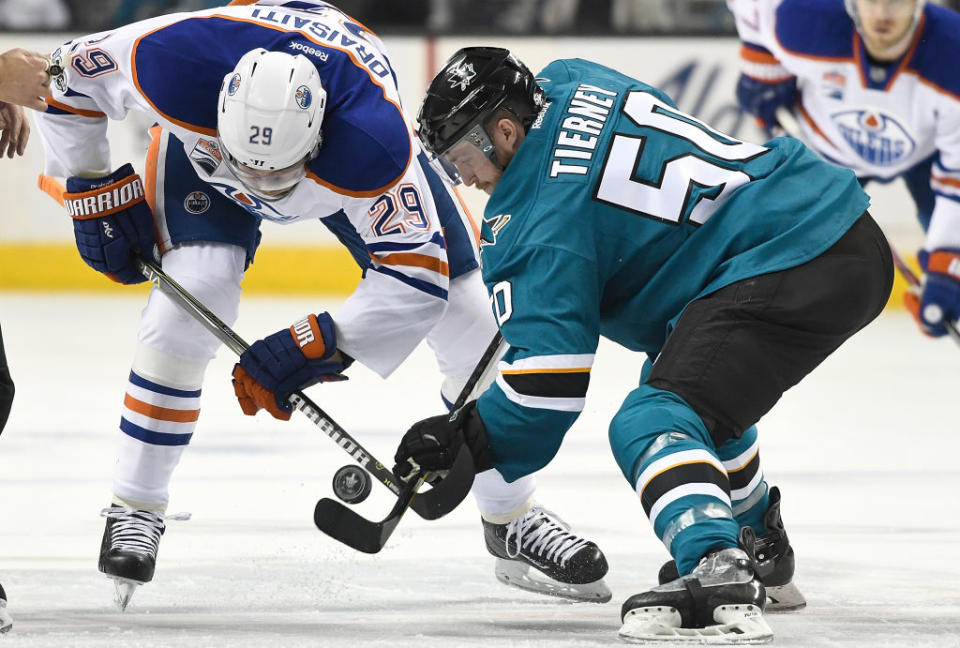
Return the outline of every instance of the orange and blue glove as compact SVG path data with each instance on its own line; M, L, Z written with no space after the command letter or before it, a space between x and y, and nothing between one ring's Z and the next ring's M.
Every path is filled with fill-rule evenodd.
M945 321L956 322L960 317L960 249L937 249L932 252L922 251L917 255L926 274L925 283L921 286L916 286L907 292L904 298L905 304L924 333L932 337L939 337L946 334Z
M795 77L786 80L774 82L768 82L760 80L741 74L738 80L736 94L740 108L746 112L756 117L767 134L771 134L773 127L777 125L776 110L782 106L791 107L797 99L797 82Z
M233 382L235 393L244 414L253 416L260 409L265 409L278 420L289 420L293 407L288 401L292 393L320 382L347 380L341 373L353 360L337 350L335 325L328 313L310 315L291 326L254 343L242 354L233 371Z
M146 281L136 264L132 254L137 251L150 258L156 258L153 214L146 201L143 182L128 162L109 175L97 178L72 177L67 180L64 204L73 221L76 243L82 259L92 268L123 284L134 284Z

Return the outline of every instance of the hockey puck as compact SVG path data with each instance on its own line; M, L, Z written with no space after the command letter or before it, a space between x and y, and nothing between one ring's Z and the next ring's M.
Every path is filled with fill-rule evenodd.
M371 491L372 483L369 474L361 467L354 465L345 465L336 472L333 478L332 485L335 495L342 501L349 504L355 504L364 501Z

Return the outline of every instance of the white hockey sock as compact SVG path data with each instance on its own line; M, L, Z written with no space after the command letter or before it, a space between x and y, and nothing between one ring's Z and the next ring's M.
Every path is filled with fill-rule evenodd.
M511 483L506 482L497 470L491 469L478 474L475 479L472 491L482 516L485 520L497 524L503 524L523 514L532 506L536 484L535 477L530 475L521 478Z
M132 366L123 407L118 444L118 458L114 473L113 493L115 502L134 508L163 513L168 502L168 486L174 469L191 437L199 417L201 385L207 361L192 360L159 351L140 343Z

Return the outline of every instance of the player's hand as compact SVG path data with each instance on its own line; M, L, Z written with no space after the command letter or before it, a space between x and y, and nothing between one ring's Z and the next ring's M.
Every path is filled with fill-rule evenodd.
M739 105L745 111L754 116L760 121L761 125L768 133L777 125L776 116L776 110L782 106L790 107L795 103L797 92L797 83L795 77L775 83L769 83L741 74L738 81L736 93Z
M30 134L30 128L23 109L19 106L9 103L0 102L0 142L0 157L2 157L5 149L7 157L12 158L16 155L23 156Z
M0 55L0 101L27 107L40 111L46 111L45 98L50 96L50 77L47 72L48 66L48 59L40 54L21 49L13 49Z
M335 325L328 313L312 314L293 325L252 344L241 356L233 371L233 383L236 396L244 414L253 416L260 409L265 409L278 420L289 420L293 407L287 402L292 393L320 382L338 381L348 379L340 373L352 362L337 350Z
M415 423L404 435L395 454L394 473L406 483L426 472L438 472L449 470L463 445L467 445L473 457L476 471L480 472L491 468L486 428L476 408L476 401L471 401L462 408L454 421L450 421L450 414L431 417Z
M108 176L96 178L70 177L67 182L64 198L68 213L73 219L75 238L80 255L88 265L119 283L133 284L145 281L134 260L134 252L156 259L153 214L146 202L143 181L128 162Z
M921 251L918 256L922 266L926 272L926 279L922 287L913 288L905 294L904 300L907 307L924 333L932 337L939 337L946 334L945 321L956 322L960 317L960 249L940 249L932 252Z

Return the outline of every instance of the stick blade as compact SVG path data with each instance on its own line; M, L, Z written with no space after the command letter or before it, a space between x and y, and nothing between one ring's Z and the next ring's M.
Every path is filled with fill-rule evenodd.
M446 476L429 490L419 492L411 504L411 508L422 518L428 520L435 520L446 515L455 509L470 493L475 477L475 470L472 456L468 448L463 445Z
M389 517L381 522L373 522L361 516L341 503L329 498L322 498L317 502L314 513L314 522L319 530L338 541L358 551L371 554L378 553L383 547L399 521L399 516Z

